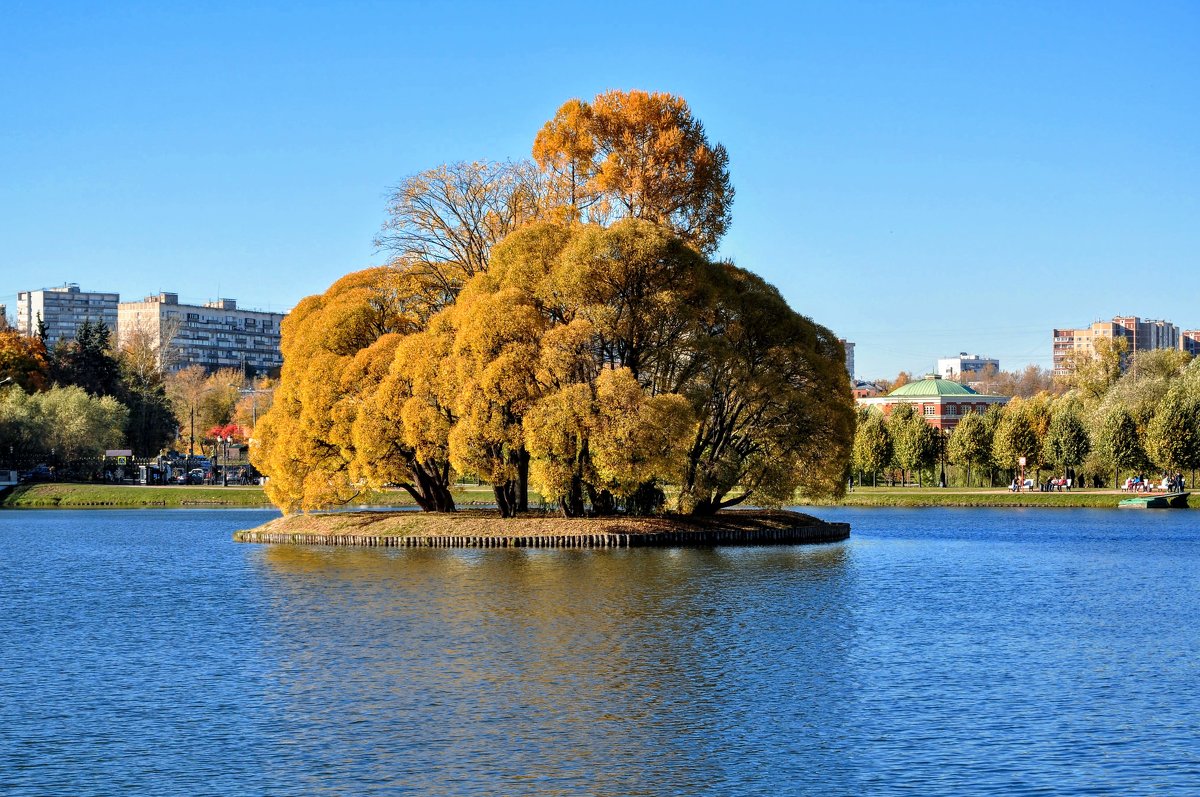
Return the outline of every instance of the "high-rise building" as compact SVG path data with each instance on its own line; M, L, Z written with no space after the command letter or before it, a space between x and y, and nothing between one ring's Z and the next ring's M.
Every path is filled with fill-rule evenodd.
M999 370L999 359L990 358L975 354L969 354L961 351L958 356L938 359L937 364L937 374L943 378L951 380L957 380L964 375L971 376L980 374L986 367L991 366L995 371Z
M1067 374L1066 359L1071 352L1084 352L1089 355L1094 354L1098 340L1126 340L1128 353L1161 349L1185 348L1177 326L1167 321L1126 316L1118 316L1109 321L1098 321L1085 328L1077 329L1053 329L1053 374L1058 375Z
M170 349L174 356L166 359L169 369L175 370L192 365L200 365L210 372L222 368L241 368L251 375L276 373L281 366L280 329L284 314L255 310L239 309L234 299L221 299L201 305L180 304L176 293L161 293L138 302L121 302L119 308L121 337L123 341L138 333L149 335L151 346L160 351Z
M843 345L845 350L845 366L852 381L854 379L855 367L854 358L855 344L844 339L839 339Z
M45 324L47 347L74 340L77 328L85 321L102 322L116 335L117 331L119 297L118 293L81 291L78 285L71 283L62 286L18 293L16 327L21 334L32 335L37 333L39 319Z

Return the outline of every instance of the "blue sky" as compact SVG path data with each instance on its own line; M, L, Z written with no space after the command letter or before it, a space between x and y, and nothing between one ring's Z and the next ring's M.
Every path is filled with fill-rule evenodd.
M479 4L327 3L77 4L0 1L0 303L14 303L17 291L70 281L135 297L167 289L195 301L231 295L247 306L286 308L349 271L382 261L370 243L382 221L386 190L408 174L451 160L527 157L535 132L563 101L613 88L664 90L685 96L713 139L728 147L736 193L734 224L720 252L772 280L795 308L856 342L860 378L930 369L936 358L964 350L999 357L1006 368L1049 363L1051 329L1120 313L1170 319L1184 328L1200 328L1195 275L1200 234L1200 3L986 2Z

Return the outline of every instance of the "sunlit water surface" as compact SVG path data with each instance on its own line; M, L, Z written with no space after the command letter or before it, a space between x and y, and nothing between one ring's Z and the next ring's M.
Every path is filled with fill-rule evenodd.
M273 516L255 511L0 512L0 794L780 795L785 794L1199 794L1200 780L1200 513L1033 510L931 510L817 510L818 515L853 523L850 542L823 546L743 549L579 551L389 551L234 544L229 535Z

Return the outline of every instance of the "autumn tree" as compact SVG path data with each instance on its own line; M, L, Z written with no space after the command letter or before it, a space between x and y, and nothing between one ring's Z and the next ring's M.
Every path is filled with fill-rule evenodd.
M479 162L443 165L406 178L392 191L387 207L388 218L374 244L391 255L395 266L426 284L419 298L439 309L450 304L468 279L487 270L492 248L509 233L540 216L543 206L541 182L536 168L528 162Z
M1033 364L1029 364L1019 371L997 371L989 365L984 372L971 380L982 382L986 393L997 395L1031 398L1041 393L1060 393L1065 387L1055 380L1051 371Z
M713 264L707 285L708 301L697 304L701 334L695 338L698 356L673 363L670 373L683 374L696 367L682 392L691 397L700 424L690 453L683 494L701 514L750 499L776 504L786 500L798 489L811 496L840 496L845 489L854 435L855 416L842 345L831 331L790 309L777 290L752 273L728 264Z
M1065 382L1069 387L1077 391L1085 402L1098 402L1121 376L1123 364L1128 353L1128 341L1124 338L1111 339L1101 338L1095 341L1094 350L1090 352L1082 349L1069 352L1065 357L1064 366L1067 371Z
M702 515L749 500L772 506L790 500L798 488L818 497L844 492L855 419L842 346L830 331L793 311L774 288L747 270L706 258L728 225L731 195L724 149L710 144L684 101L666 94L608 92L589 103L567 103L534 145L541 172L524 164L457 164L406 179L393 195L387 224L377 243L394 255L390 266L349 275L295 309L283 327L284 370L271 409L258 425L251 457L269 478L268 495L287 512L341 503L366 487L397 483L427 509L453 510L449 486L456 471L477 474L491 484L502 516L525 511L531 485L566 515L657 512L674 486L679 510Z
M0 381L9 380L26 391L34 391L44 389L48 383L49 361L44 344L38 338L25 336L12 329L0 330Z
M417 267L389 266L353 272L335 283L324 294L305 298L284 321L282 343L285 365L269 411L260 417L250 455L257 468L270 477L266 491L273 502L288 511L322 508L350 501L367 487L393 484L407 490L424 509L449 511L455 508L449 490L453 475L447 463L423 459L395 426L399 418L380 411L402 406L409 396L408 378L401 371L412 358L397 358L403 341L423 331L438 301L424 271Z
M694 117L686 101L669 93L613 90L598 95L589 103L576 99L566 102L536 136L533 151L535 160L550 177L554 195L568 208L567 219L606 223L613 218L634 217L665 226L702 252L712 252L729 226L734 191L729 178L727 153L722 145L710 143L701 122Z
M166 389L166 374L160 370L157 358L142 358L136 350L131 351L123 345L117 356L121 375L122 392L121 399L129 411L125 433L127 446L138 456L149 456L157 453L167 446L176 436L180 428Z

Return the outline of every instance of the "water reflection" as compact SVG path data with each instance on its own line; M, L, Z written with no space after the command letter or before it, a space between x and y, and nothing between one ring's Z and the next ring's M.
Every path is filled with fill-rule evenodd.
M596 794L661 793L661 785L686 792L755 781L755 759L779 778L781 751L762 751L742 729L754 728L807 745L842 737L832 705L846 698L835 675L844 671L853 618L845 606L846 550L836 545L804 548L599 551L484 550L480 551L321 549L275 546L264 548L261 559L277 635L265 645L275 652L280 711L317 724L332 767L352 744L379 775L429 794L461 794L465 783L445 776L465 767L537 795L585 790ZM343 662L335 672L312 666L323 659ZM414 755L423 762L422 773L408 770ZM348 710L356 717L351 726L342 724Z
M588 794L772 795L785 794L1195 794L1200 777L1200 708L1195 651L1200 648L1200 531L1189 513L841 510L818 513L854 525L851 541L826 547L646 551L389 551L234 544L230 533L274 517L274 512L182 511L0 513L0 793L17 797L50 794Z

